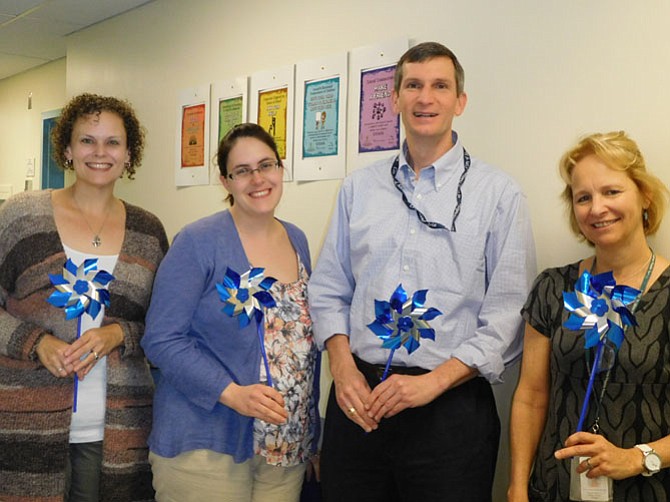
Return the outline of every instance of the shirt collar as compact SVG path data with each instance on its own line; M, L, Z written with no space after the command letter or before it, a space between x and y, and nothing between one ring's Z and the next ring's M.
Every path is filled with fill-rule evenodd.
M445 186L449 179L457 173L462 172L463 160L463 148L459 138L457 132L452 130L452 140L453 146L431 165L422 170L422 176L426 176L433 182L435 190L438 191ZM399 158L400 170L406 183L413 187L415 174L413 170L409 165L407 161L408 153L408 148L406 140L403 143Z

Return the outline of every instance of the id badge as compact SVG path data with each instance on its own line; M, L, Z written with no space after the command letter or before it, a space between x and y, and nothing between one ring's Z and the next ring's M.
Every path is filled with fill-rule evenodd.
M591 502L611 502L613 499L613 483L611 478L605 476L601 476L594 478L589 478L585 475L588 471L578 474L576 471L578 465L590 457L574 457L571 459L570 474L570 500L574 501Z

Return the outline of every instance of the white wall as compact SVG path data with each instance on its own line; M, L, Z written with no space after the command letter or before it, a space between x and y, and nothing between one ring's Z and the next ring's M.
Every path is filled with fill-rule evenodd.
M42 122L42 113L63 107L65 99L65 76L66 66L64 58L17 75L0 80L0 185L11 185L13 193L23 191L26 172L27 159L34 158L36 163L33 185L36 190L41 186L40 168L41 164ZM28 109L28 95L32 92L32 109Z
M526 192L532 212L540 268L563 264L590 253L588 247L578 244L569 231L558 196L562 187L556 168L558 157L584 132L626 129L639 143L651 169L667 183L670 179L670 129L667 118L670 114L670 1L654 0L632 3L628 0L556 1L518 0L514 2L427 0L408 2L381 0L313 0L261 1L160 0L71 36L67 61L67 96L88 90L131 99L149 133L145 160L135 181L118 184L118 195L153 211L163 220L170 236L188 222L221 209L224 195L218 187L175 188L173 181L176 100L179 89L269 69L402 36L418 41L438 40L454 50L465 67L469 103L464 115L454 123L470 153L505 169L519 180ZM301 226L308 235L314 256L318 255L339 182L288 183L278 215ZM509 398L515 379L496 389L506 429ZM652 245L667 257L670 223L666 221ZM507 461L504 441L495 500L503 500Z

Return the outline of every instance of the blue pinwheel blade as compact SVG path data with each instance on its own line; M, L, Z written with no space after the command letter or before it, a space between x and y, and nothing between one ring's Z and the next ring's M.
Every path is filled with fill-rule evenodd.
M392 295L389 302L391 306L396 312L401 312L403 303L407 300L408 296L406 291L402 286L400 283Z
M61 308L66 306L71 296L71 293L67 293L58 291L54 291L46 300L51 304L57 307Z
M588 330L585 334L585 348L588 349L596 346L600 341L600 336L596 327L595 327Z
M102 270L97 272L94 278L94 282L98 282L101 286L105 286L110 282L115 279L113 275L104 270Z
M625 305L628 305L636 300L641 293L639 290L633 288L628 286L623 285L621 286L615 286L612 291L612 295L611 296L613 300L617 300Z
M92 319L95 319L100 312L101 310L101 306L99 302L95 301L90 301L90 302L87 309L86 310L89 315L90 315Z
M265 290L269 290L276 281L276 279L272 277L266 277L260 282L259 287Z
M250 269L249 274L249 280L255 279L255 278L263 275L264 269L264 268L255 267Z
M68 259L65 264L64 267L68 272L74 276L76 276L78 267L77 267L71 259Z
M374 334L380 338L385 339L389 338L393 332L393 330L389 328L377 320L376 320L366 326L374 333Z
M260 303L263 307L268 308L272 308L276 306L276 303L273 296L269 292L265 291L258 291L253 295ZM262 312L261 315L262 317Z
M412 303L413 307L412 310L415 308L419 307L423 307L425 303L428 290L424 289L425 290L419 290L414 293L412 297Z
M420 346L419 342L412 337L410 336L404 344L405 347L408 353L409 354L413 353Z
M222 284L216 283L215 285L217 290L219 294L219 296L222 301L226 301L230 299L231 295L228 291Z
M638 325L636 321L635 316L625 307L618 307L613 309L620 315L623 324L629 326L636 326Z
M382 344L382 348L389 349L394 349L392 350L398 349L401 345L402 342L401 337L397 336L393 337L391 337L384 340Z
M49 274L50 282L51 280L52 285L56 286L59 285L66 284L69 282L61 275Z
M435 330L431 328L419 328L418 331L420 335L421 338L435 340Z
M237 274L233 269L227 268L224 276L223 283L225 287L232 289L239 289L241 279L239 274Z
M614 286L616 283L612 271L608 271L600 274L591 276L590 283L591 287L597 292L598 296L603 293L605 286Z
M442 312L435 308L431 307L432 308L427 309L427 311L418 318L422 320L428 321L432 320L438 316L442 315Z

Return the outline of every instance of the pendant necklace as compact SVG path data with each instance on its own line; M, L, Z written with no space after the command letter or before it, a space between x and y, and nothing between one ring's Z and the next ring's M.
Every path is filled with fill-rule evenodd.
M77 208L85 222L87 226L93 235L93 240L92 238L91 244L96 248L101 247L102 243L100 236L111 212L111 207L109 207L107 211L103 221L100 227L97 232L94 231L84 213L77 202L73 194L72 198Z

